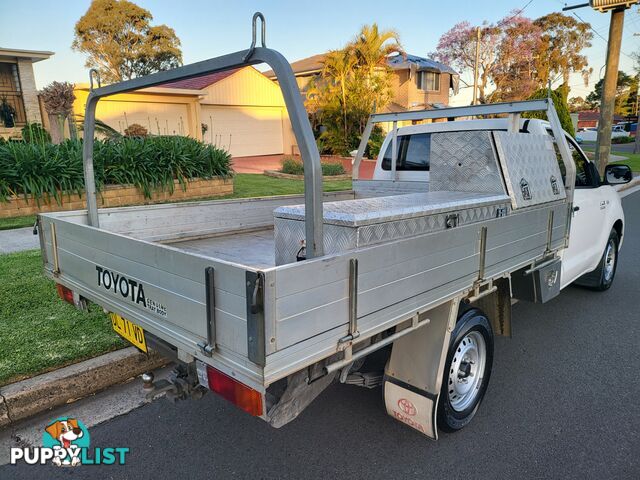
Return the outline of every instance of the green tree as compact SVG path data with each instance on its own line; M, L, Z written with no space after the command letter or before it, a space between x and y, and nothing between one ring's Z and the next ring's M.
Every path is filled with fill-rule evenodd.
M96 68L100 73L102 80L108 83L125 80L176 67L182 64L182 54L180 48L180 42L173 29L165 25L153 26L149 24L153 18L150 12L127 0L93 0L88 10L75 25L75 35L72 48L88 55L86 66L90 68Z
M343 127L344 137L346 138L348 134L348 120L347 91L348 83L354 67L356 64L356 59L351 49L345 49L331 51L326 55L323 64L322 76L330 81L333 87L338 89L340 94L339 101L343 117Z
M562 85L551 92L551 96L556 111L563 129L572 136L575 136L575 132L571 118L566 98L568 94L568 86ZM548 89L542 88L532 94L529 99L539 99L548 98ZM528 112L522 116L529 118L537 118L547 120L546 112Z
M629 75L622 71L618 71L614 113L620 115L630 115L635 113L635 104L638 87L637 78ZM590 107L596 109L600 107L602 91L604 79L600 79L594 86L594 90L587 95L586 100Z
M359 68L363 70L367 78L372 78L376 70L387 68L386 60L389 55L400 52L400 39L398 33L393 30L380 30L377 24L375 23L371 25L364 25L359 33L354 39L347 49L352 52Z
M542 30L542 36L537 55L536 70L542 87L547 85L549 79L554 80L554 77L561 76L564 85L569 85L569 75L574 72L581 72L585 80L585 85L592 70L588 68L588 61L586 56L581 54L582 50L591 46L590 42L593 37L590 24L579 21L573 17L555 12L534 20L534 24Z
M568 106L570 113L576 113L587 110L591 108L589 103L582 97L578 96L579 97L573 97L568 99Z
M480 37L478 65L478 99L480 103L519 100L526 98L539 88L546 88L549 81L560 77L567 86L570 73L581 72L586 81L590 72L586 56L580 53L589 46L593 35L588 24L559 13L554 13L532 20L521 15L519 11L515 11L493 24L484 23L480 26L474 26L466 21L458 23L440 37L434 57L441 62L451 65L461 72L473 73L476 62L477 31L480 30Z
M320 78L316 79L307 91L306 106L311 115L313 125L324 127L318 138L321 151L336 154L346 154L357 147L369 115L376 109L380 109L387 105L391 98L390 81L390 70L386 62L389 54L402 52L397 33L390 30L380 30L377 25L364 26L356 37L342 49L329 52L325 57Z

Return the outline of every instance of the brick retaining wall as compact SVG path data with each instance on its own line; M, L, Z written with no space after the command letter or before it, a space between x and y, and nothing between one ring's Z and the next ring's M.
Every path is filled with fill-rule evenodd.
M176 179L173 195L167 192L153 193L151 199L146 198L136 187L130 185L122 186L118 185L108 186L98 195L98 207L114 207L158 203L228 195L232 194L234 190L233 179L212 178L214 179L194 179L188 183L187 189L185 192ZM58 211L80 210L86 208L84 193L80 199L76 193L69 196L64 195L61 200L63 204L59 205L54 199L48 205L43 198L39 208L33 199L26 200L22 197L11 197L8 202L0 202L0 218L5 218L30 215L47 212Z

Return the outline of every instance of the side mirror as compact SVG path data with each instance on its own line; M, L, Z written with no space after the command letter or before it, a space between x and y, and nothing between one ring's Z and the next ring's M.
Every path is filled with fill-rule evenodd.
M604 178L606 184L612 185L623 184L627 183L631 181L633 177L632 172L630 167L626 165L607 165L605 168Z

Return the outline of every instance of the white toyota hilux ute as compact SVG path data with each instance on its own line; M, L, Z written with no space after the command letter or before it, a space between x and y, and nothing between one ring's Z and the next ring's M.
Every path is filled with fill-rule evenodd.
M630 167L607 165L603 182L578 146L564 134L552 101L548 99L370 115L353 164L353 190L323 193L320 155L291 66L279 52L256 45L256 12L252 48L167 71L93 89L86 102L83 153L87 210L39 214L37 224L45 274L56 283L60 298L83 309L91 301L110 313L114 330L144 352L150 347L176 363L171 376L155 381L152 374L144 375L146 394L149 400L163 394L173 400L202 397L208 390L277 428L295 419L333 381L367 388L382 387L387 414L429 438L438 439L438 430L458 431L472 420L487 390L493 362L494 336L511 336L512 299L544 303L555 299L561 287L575 281L601 291L611 286L624 230L624 216L617 193L609 186L631 181ZM295 195L98 209L93 159L94 127L97 102L108 96L264 62L275 71L304 167L304 196ZM383 146L373 180L358 179L359 168L375 124L394 125ZM444 122L401 127L402 122L487 116L510 115L507 119ZM528 112L544 112L550 122L519 119Z
M610 288L615 274L618 254L624 238L624 214L618 192L610 185L618 182L611 178L601 181L596 165L588 158L574 139L565 132L566 139L576 165L576 180L570 233L569 246L561 252L562 263L561 288L573 283L604 290ZM469 131L508 131L508 119L469 120L421 124L397 128L397 151L396 172L391 171L392 134L388 133L383 143L374 169L373 180L429 183L430 145L431 135L435 133ZM553 137L549 122L537 119L522 119L520 123L520 133L543 134ZM560 165L560 155L554 142Z

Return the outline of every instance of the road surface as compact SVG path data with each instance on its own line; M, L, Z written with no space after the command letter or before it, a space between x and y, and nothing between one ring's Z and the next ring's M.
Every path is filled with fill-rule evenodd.
M130 453L125 466L83 466L69 470L50 466L5 466L0 469L1 479L99 478L154 479L173 478L198 479L235 478L387 478L564 478L640 478L640 416L638 412L640 349L640 316L637 304L640 294L640 192L627 196L623 202L627 218L625 242L615 282L610 291L598 293L571 286L547 305L519 303L514 306L513 339L497 338L493 372L486 398L471 425L456 434L442 434L438 443L427 439L386 415L380 388L371 390L341 385L332 385L295 421L277 431L237 410L234 406L211 394L197 402L183 402L173 405L162 399L90 429L92 446L130 447Z
M611 151L614 153L622 153L629 154L633 153L634 147L634 143L615 144L611 144ZM589 148L594 150L596 143L594 142L585 142L580 145L584 148Z

